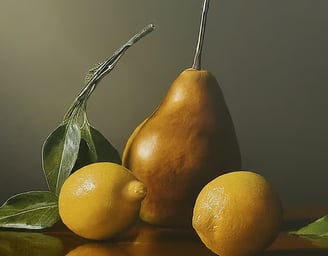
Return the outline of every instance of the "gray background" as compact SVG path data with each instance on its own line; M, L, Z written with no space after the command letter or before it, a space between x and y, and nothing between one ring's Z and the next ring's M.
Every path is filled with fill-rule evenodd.
M90 100L88 111L90 121L97 128L122 152L126 140L137 124L152 112L162 99L171 83L180 72L191 65L195 48L202 0L156 1L147 0L129 1L88 1L0 0L0 122L1 126L0 151L1 168L0 185L0 201L2 202L10 196L24 191L45 189L46 185L41 168L41 147L45 138L60 122L69 105L83 85L84 75L90 66L109 57L120 45L147 24L153 22L158 27L155 31L128 51L112 73L104 79ZM203 67L211 71L217 78L224 93L234 121L242 152L243 168L258 171L270 179L279 192L285 206L304 204L327 204L327 169L326 165L328 138L327 102L328 84L327 60L328 50L328 1L322 0L219 1L212 0L203 54Z

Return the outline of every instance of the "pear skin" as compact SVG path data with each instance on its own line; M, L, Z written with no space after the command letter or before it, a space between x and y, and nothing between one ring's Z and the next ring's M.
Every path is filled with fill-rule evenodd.
M228 171L241 168L241 156L233 123L221 90L214 76L209 71L190 68L182 72L172 84L163 101L151 115L137 127L130 137L124 150L122 159L123 165L132 171L136 177L147 186L147 194L141 205L140 216L144 221L155 225L168 226L191 226L192 210L197 196L203 186L219 175Z

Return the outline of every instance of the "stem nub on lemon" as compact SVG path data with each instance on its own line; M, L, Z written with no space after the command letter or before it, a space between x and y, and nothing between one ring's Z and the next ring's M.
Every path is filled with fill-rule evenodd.
M146 196L146 189L143 183L137 180L129 170L118 164L106 162L100 162L85 166L75 172L66 179L61 189L59 196L59 211L61 219L66 226L75 233L80 236L88 239L101 240L110 238L116 235L135 223L139 215L141 201Z
M235 171L219 176L210 182L203 188L199 194L194 207L192 223L194 228L205 245L211 250L221 256L248 256L253 255L263 250L269 246L277 236L280 226L282 218L282 208L280 200L277 194L270 183L262 176L250 171Z

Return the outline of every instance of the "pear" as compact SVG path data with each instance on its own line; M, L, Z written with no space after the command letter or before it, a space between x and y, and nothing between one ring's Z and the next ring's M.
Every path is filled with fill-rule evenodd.
M241 168L241 155L232 119L220 88L216 79L209 71L201 69L201 52L203 43L207 13L209 8L209 0L204 0L201 23L196 52L192 68L185 69L173 82L162 102L152 114L135 129L129 138L123 152L122 162L124 166L131 170L137 178L145 184L148 192L141 205L140 216L142 220L154 225L176 227L191 227L192 210L197 196L200 191L209 181L226 172Z

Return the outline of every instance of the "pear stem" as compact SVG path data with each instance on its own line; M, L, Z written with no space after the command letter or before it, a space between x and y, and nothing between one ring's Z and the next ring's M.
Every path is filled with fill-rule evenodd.
M209 8L209 4L210 0L204 0L202 13L200 27L198 36L198 40L195 54L192 67L193 69L200 70L201 68L201 56L204 38L206 25L207 15Z

